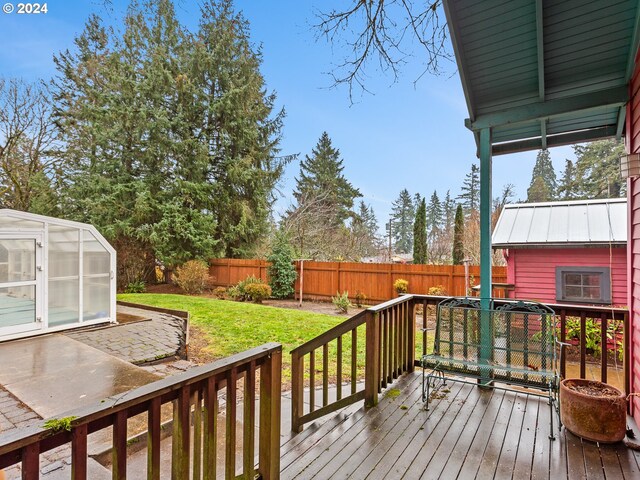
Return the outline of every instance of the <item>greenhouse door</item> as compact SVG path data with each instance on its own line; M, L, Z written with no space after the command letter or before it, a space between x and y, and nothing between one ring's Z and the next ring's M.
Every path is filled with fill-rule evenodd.
M42 237L37 234L26 234L21 231L14 234L4 233L0 236L0 337L42 328L42 276Z

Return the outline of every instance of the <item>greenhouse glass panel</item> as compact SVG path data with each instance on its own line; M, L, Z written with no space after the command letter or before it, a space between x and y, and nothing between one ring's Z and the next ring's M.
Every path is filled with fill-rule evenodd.
M50 327L63 325L80 321L79 288L79 271L80 265L79 260L80 256L79 245L79 229L52 225L49 227L48 244L49 271L48 286L48 318Z
M0 341L106 322L116 322L115 276L116 264L115 251L92 225L7 209L0 209Z
M36 320L36 305L35 301L36 295L36 291L35 286L22 286L6 287L0 288L0 328L34 323Z
M25 229L34 230L40 230L44 227L44 223L40 221L29 220L21 218L11 217L3 217L0 223L0 232L4 230L10 230L12 231Z
M90 231L84 230L83 236L83 321L91 320L108 317L111 291L111 282L110 257L109 253Z

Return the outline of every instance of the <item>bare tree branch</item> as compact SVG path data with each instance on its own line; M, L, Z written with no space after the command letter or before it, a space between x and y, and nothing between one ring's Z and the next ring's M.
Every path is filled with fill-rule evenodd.
M50 117L51 111L50 96L45 86L38 83L27 83L21 80L0 78L0 205L21 210L30 210L35 191L42 188L42 180L53 177L59 161L50 153L56 138L53 124Z
M442 72L441 61L451 61L452 55L447 49L448 32L441 7L442 0L354 0L350 8L317 13L318 22L315 26L319 38L324 38L331 44L344 43L348 53L342 62L337 65L331 73L334 85L347 84L349 89L349 98L353 101L354 86L366 93L367 66L372 58L376 58L380 70L391 73L396 82L402 67L406 63L412 52L412 44L417 41L420 47L418 55L426 54L423 72L419 75L418 79L427 73L438 74Z

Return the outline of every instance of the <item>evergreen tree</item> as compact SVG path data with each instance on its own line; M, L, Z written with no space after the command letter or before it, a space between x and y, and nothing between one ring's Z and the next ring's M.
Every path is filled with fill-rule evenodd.
M375 255L379 243L378 234L378 226L376 217L372 207L367 205L364 201L360 201L357 212L353 220L351 228L351 232L356 248L357 255L360 257Z
M539 176L534 179L532 184L528 190L528 195L527 202L545 202L551 200L551 193L548 188L548 186L544 181L543 177Z
M466 175L461 188L461 194L456 198L460 200L465 211L465 215L469 216L479 211L480 201L480 172L479 168L476 164L472 164L470 172Z
M65 211L72 217L95 224L113 243L130 246L132 252L145 251L151 266L157 257L170 268L194 257L207 259L220 254L235 256L248 255L267 231L273 189L282 174L284 160L277 157L283 113L272 114L275 97L265 91L264 79L260 73L261 53L252 49L247 22L233 11L229 0L207 1L202 7L202 18L195 35L180 26L170 0L132 2L124 20L124 33L105 28L97 16L91 17L77 40L74 52L64 51L54 58L58 72L54 85L55 114L59 131L65 142L60 155L69 164ZM137 255L119 255L119 260Z
M237 257L251 256L256 245L268 230L268 221L274 199L274 190L284 171L285 166L295 156L279 156L279 145L285 110L274 111L276 94L268 92L261 72L262 52L251 44L249 22L239 13L234 13L232 0L206 0L201 7L202 15L194 48L188 58L191 73L179 85L185 84L185 93L191 93L186 87L193 82L198 86L193 97L185 96L185 101L192 99L188 105L196 107L181 125L190 132L198 132L198 124L204 127L197 140L208 149L208 171L217 173L215 178L216 214L218 221L217 236L222 239L225 255Z
M418 192L414 194L413 203L414 206L416 211L421 202L423 197L421 196L419 192Z
M312 150L311 156L306 155L300 166L300 174L296 181L296 189L293 194L299 206L311 200L319 201L335 214L334 226L338 225L348 218L353 216L354 199L362 196L358 189L354 187L345 177L343 173L344 167L339 150L333 147L327 132L323 132L317 144Z
M426 223L428 235L430 242L436 237L441 229L444 222L444 213L443 206L435 190L434 191L430 199L429 205L426 208Z
M464 258L464 245L463 241L464 235L464 218L462 205L459 204L456 209L454 230L453 243L452 261L454 265L462 265Z
M574 191L576 198L586 199L605 198L614 198L626 195L626 181L621 178L619 171L619 159L624 153L624 144L616 139L592 142L587 144L573 146L576 157Z
M531 183L527 193L528 195L527 202L542 201L547 201L555 198L557 187L556 180L556 176L549 152L547 149L543 149L538 152L533 170ZM546 197L542 200L532 200L532 194L536 198L541 198L542 192L546 192ZM544 188L540 185L533 187L539 177L544 184Z
M286 235L282 232L277 232L274 241L271 252L267 259L270 263L268 270L269 284L272 290L272 296L275 298L288 298L294 294L294 283L297 277L295 266L293 264L293 251Z
M412 198L407 189L403 189L400 193L398 198L392 203L392 210L391 219L392 235L395 251L398 253L410 253L413 249L413 242L412 233L415 214L415 208L412 201Z
M427 210L425 198L422 198L416 211L415 219L413 229L413 264L427 264Z
M444 231L448 232L453 229L454 219L456 211L456 204L451 197L448 189L443 202L444 222Z
M564 200L568 200L574 198L574 192L575 172L574 165L572 161L566 158L565 168L563 172L562 177L558 186L558 198Z

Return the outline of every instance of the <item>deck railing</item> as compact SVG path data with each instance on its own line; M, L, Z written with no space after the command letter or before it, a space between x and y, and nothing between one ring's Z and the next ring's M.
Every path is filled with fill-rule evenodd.
M429 341L426 330L430 319L435 319L436 306L447 296L421 295L406 295L367 309L292 351L292 427L295 432L301 431L303 424L363 399L367 407L377 405L379 393L403 373L413 371L419 364L420 355L427 352ZM622 331L622 344L625 391L629 392L628 366L629 326L628 310L608 307L555 304L547 304L555 311L559 321L559 339L567 342L568 325L579 333L579 347L578 358L580 378L587 378L587 341L596 329L601 350L599 374L598 379L606 383L608 375L609 357L607 350L608 343L617 341L616 332ZM363 335L366 339L363 359L357 352L357 347L350 348L350 379L343 375L343 337L350 335L354 346ZM316 408L317 375L322 377L321 385L322 403L320 408ZM494 307L516 301L505 299L494 299ZM330 382L333 378L337 395L330 396ZM321 350L322 364L316 361L316 351ZM422 311L420 324L415 320L420 306ZM561 363L561 375L565 376L566 362ZM342 397L343 388L349 388L350 395ZM351 381L348 387L341 385L344 380ZM364 389L360 381L364 376ZM308 400L308 406L305 414L305 404ZM335 361L332 355L335 350Z
M66 413L63 417L73 417L70 431L47 429L37 426L17 430L0 435L0 470L20 462L23 479L39 479L39 455L64 444L71 444L72 479L87 479L87 435L102 429L113 428L112 467L113 479L125 479L127 470L127 419L136 415L147 413L147 479L160 479L161 406L173 402L173 430L171 464L171 479L216 479L216 473L224 473L225 478L238 478L253 479L257 474L263 479L279 479L280 446L281 348L280 344L270 343L141 387L91 406ZM242 472L237 472L236 432L238 388L239 381L243 391ZM226 395L226 411L224 424L218 420L218 394L222 390ZM217 441L223 431L225 440L224 465L217 466ZM259 391L259 436L256 432L256 383ZM257 468L255 450L256 443L258 447Z
M361 312L319 336L292 350L292 431L300 432L303 424L361 400L368 406L377 405L379 392L400 375L414 369L414 347L415 337L413 303L410 295L389 301ZM344 388L348 389L348 394L344 396ZM316 382L317 373L321 380ZM347 380L348 387L342 383ZM364 377L364 385L360 380Z

